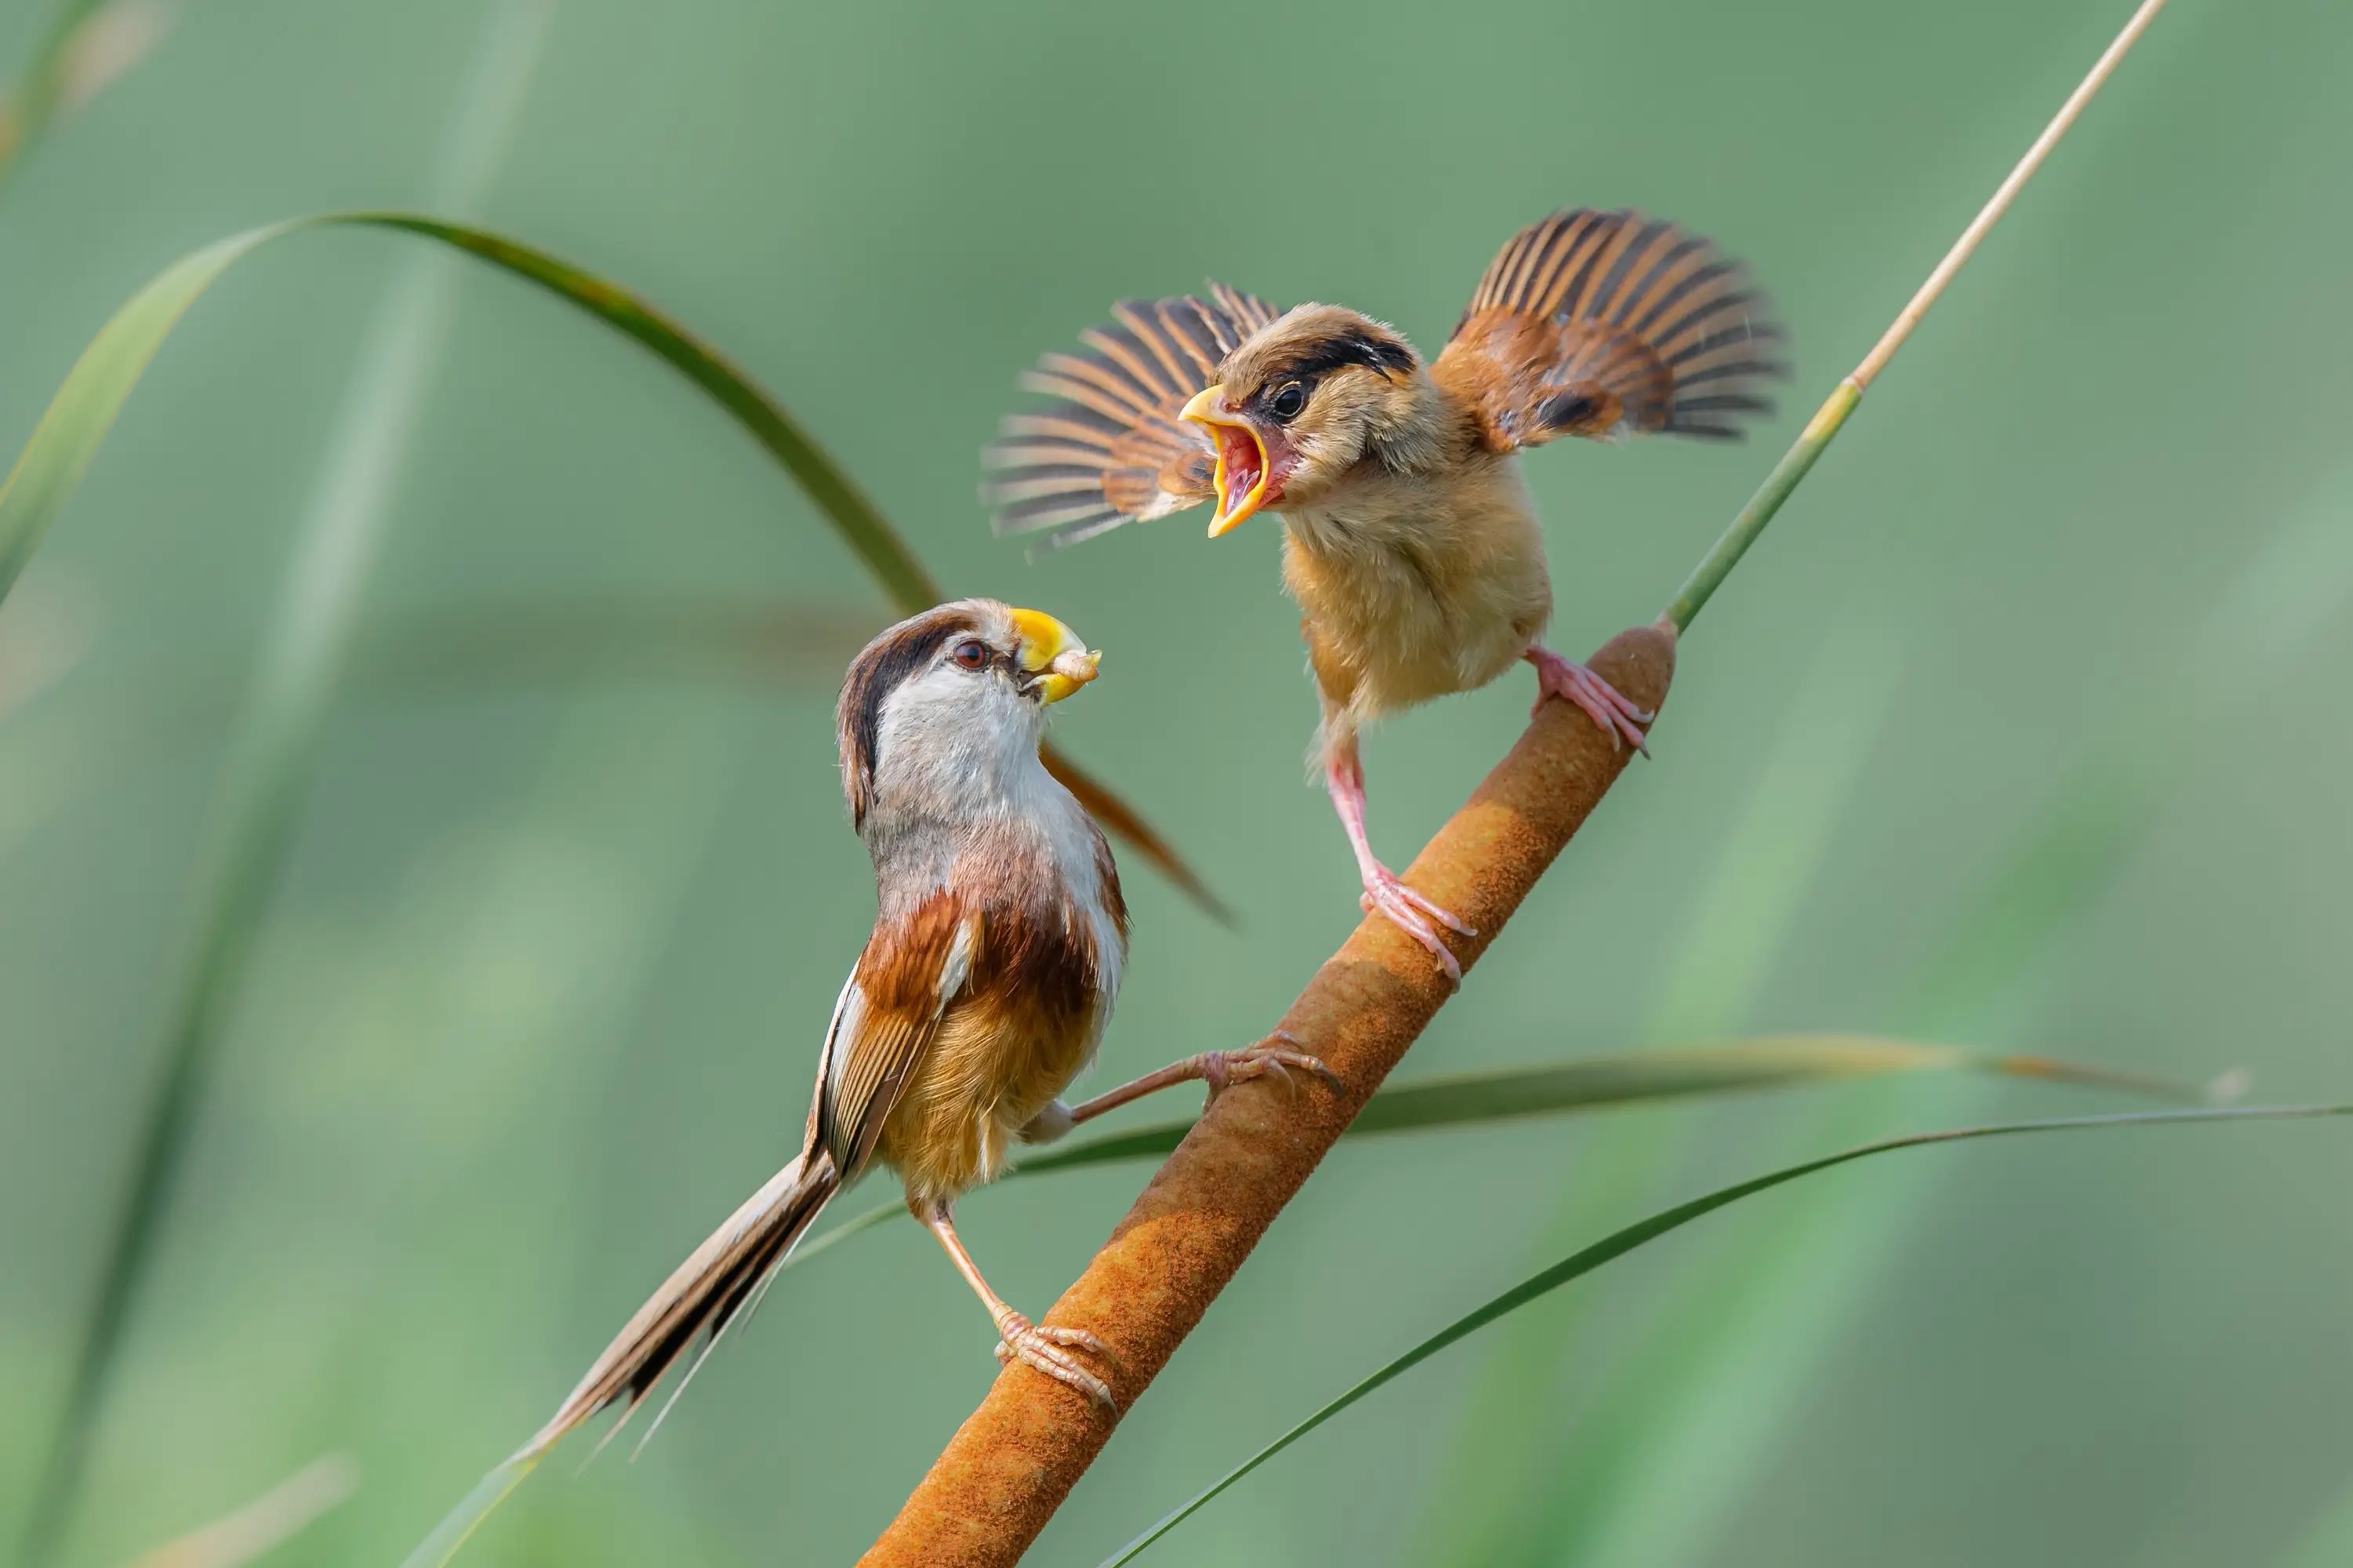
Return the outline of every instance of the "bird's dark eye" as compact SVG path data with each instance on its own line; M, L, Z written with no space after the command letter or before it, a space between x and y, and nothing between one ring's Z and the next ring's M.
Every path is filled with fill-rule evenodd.
M950 656L959 667L968 670L976 670L985 667L988 661L988 650L981 641L967 638L956 645Z
M1279 422L1288 423L1303 410L1307 400L1307 391L1302 383L1294 381L1284 384L1269 397L1267 406L1269 414Z

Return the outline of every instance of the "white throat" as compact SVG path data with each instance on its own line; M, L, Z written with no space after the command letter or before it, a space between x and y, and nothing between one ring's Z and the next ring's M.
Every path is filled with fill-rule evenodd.
M1040 788L1058 789L1037 755L1046 721L1039 703L992 680L976 693L971 677L943 668L911 679L883 701L877 731L872 804L868 815L867 833L894 833L923 826L945 826L998 819L1035 809Z

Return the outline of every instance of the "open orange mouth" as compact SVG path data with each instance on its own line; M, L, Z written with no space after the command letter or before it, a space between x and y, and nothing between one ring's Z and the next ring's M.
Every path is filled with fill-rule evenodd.
M1271 463L1265 439L1257 425L1247 417L1223 409L1224 386L1213 384L1190 399L1179 416L1208 430L1218 457L1214 481L1219 510L1208 531L1210 537L1218 537L1248 519L1275 497L1270 494Z
M1219 521L1240 521L1246 507L1254 510L1266 476L1263 452L1254 432L1243 426L1221 425L1210 426L1218 455L1217 481Z

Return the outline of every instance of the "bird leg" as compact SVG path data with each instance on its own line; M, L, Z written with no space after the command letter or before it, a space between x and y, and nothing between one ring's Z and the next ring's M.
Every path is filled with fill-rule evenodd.
M1072 1127L1164 1089L1192 1081L1206 1082L1209 1103L1229 1086L1271 1076L1289 1086L1291 1068L1312 1073L1335 1089L1342 1086L1339 1078L1319 1059L1299 1048L1300 1043L1288 1030L1278 1030L1251 1047L1240 1050L1213 1050L1189 1057L1071 1107L1057 1100L1020 1130L1022 1142L1044 1144L1060 1137Z
M1098 1337L1082 1330L1037 1325L1017 1311L990 1288L955 1231L951 1203L937 1199L919 1203L911 1199L909 1208L935 1235L960 1273L987 1310L1001 1340L995 1351L998 1362L1008 1364L1015 1359L1082 1394L1108 1410L1118 1409L1107 1384L1085 1369L1069 1351L1075 1348L1108 1357L1111 1352Z
M1465 936L1476 935L1475 930L1406 885L1372 853L1366 824L1366 798L1360 759L1353 737L1335 747L1327 761L1325 776L1328 792L1346 831L1358 863L1363 889L1359 905L1367 911L1382 914L1427 949L1438 961L1450 981L1459 985L1461 976L1461 965L1438 933L1437 925Z
M1539 644L1532 646L1523 657L1535 668L1539 676L1539 696L1530 713L1533 719L1547 698L1558 697L1577 706L1612 738L1613 747L1628 742L1645 756L1649 755L1643 727L1655 718L1655 712L1638 707L1586 666L1566 659Z

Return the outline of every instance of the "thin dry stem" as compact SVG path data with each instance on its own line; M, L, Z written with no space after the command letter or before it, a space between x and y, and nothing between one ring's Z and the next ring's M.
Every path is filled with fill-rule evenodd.
M1869 353L1848 379L1860 390L1867 389L2031 179L2163 6L2165 0L2144 0L2137 10Z

